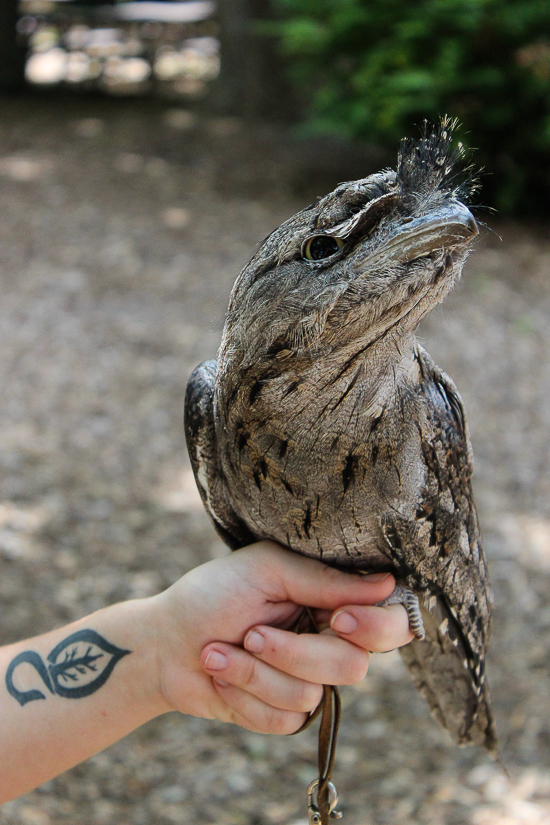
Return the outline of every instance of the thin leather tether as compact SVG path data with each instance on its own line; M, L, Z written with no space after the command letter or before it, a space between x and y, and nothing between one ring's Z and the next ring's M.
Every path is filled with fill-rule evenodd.
M319 782L317 796L317 804L321 818L321 825L330 825L330 798L329 785L335 761L337 738L341 715L341 702L338 687L331 685L323 685L323 698L317 707L303 724L293 735L297 734L308 728L321 713L318 742L318 760ZM320 633L310 610L306 609L301 615L295 627L296 632L301 633L307 632Z

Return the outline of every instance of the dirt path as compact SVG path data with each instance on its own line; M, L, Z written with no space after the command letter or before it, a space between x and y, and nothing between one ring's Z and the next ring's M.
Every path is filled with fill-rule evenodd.
M116 600L156 593L198 563L224 551L198 501L184 448L181 421L185 379L198 361L215 354L230 286L260 239L304 202L287 194L292 176L312 174L285 141L262 129L248 138L237 121L194 121L160 104L133 104L76 99L2 102L0 125L0 371L3 398L0 413L0 641L5 642L52 628ZM343 691L345 710L336 774L347 825L406 824L539 825L550 821L550 241L542 230L486 219L503 235L485 232L454 296L423 325L423 344L459 385L468 410L476 459L476 490L496 594L495 633L489 670L508 779L476 749L458 750L435 725L395 653L377 657L364 684ZM171 715L149 724L106 752L0 810L0 825L203 825L303 825L305 788L315 773L315 731L293 738L264 737L214 723Z

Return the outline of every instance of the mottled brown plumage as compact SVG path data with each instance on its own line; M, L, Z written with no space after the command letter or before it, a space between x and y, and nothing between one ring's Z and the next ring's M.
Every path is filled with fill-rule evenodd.
M397 168L342 185L280 226L265 241L238 278L233 290L218 359L200 365L190 378L186 401L186 431L192 464L203 501L222 537L233 549L261 538L272 538L294 550L340 568L390 571L419 597L426 635L402 649L401 655L439 722L461 743L476 742L495 752L496 741L485 677L485 657L490 634L490 595L471 486L472 458L462 402L451 379L436 366L414 337L419 320L446 296L459 276L478 226L462 202L470 185L456 178L457 152L451 151L451 124L445 120L437 130L426 132L418 142L402 141Z

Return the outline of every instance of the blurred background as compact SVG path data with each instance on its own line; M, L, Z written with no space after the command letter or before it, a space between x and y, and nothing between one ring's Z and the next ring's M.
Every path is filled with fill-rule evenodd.
M139 0L108 4L45 0L0 5L0 375L0 643L48 630L118 600L155 594L200 562L226 552L202 510L184 447L182 413L186 380L195 364L216 354L231 284L262 238L283 220L342 180L363 176L394 163L400 137L417 135L422 121L446 113L461 120L460 138L484 170L476 214L484 228L455 293L422 323L420 341L458 384L468 412L476 461L475 488L496 597L494 639L488 666L507 776L476 748L457 749L434 723L395 652L375 657L367 680L343 691L344 715L335 775L347 825L540 825L550 823L550 11L547 0L390 0ZM305 788L316 772L316 731L291 738L264 737L224 725L170 714L152 722L100 755L0 810L0 825L55 825L77 821L86 825L305 825Z

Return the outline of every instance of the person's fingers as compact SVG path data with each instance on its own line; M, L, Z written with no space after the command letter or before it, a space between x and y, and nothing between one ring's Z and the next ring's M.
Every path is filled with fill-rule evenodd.
M214 643L206 646L201 655L201 659L204 669L210 676L228 683L249 693L272 707L295 712L312 712L322 699L322 686L307 680L296 678L265 663L253 655L240 648L228 644Z
M318 635L308 634L297 634L266 626L259 626L250 630L244 640L244 647L264 662L297 678L321 684L345 685L357 683L363 679L368 669L369 657L367 651L347 642L330 632Z
M296 604L333 610L344 604L375 604L390 595L395 586L394 577L389 573L373 573L364 575L352 572L343 572L320 562L289 551L272 542L265 541L235 551L233 556L256 564L256 586L262 587L271 601L290 601Z
M333 615L330 623L331 629L341 637L366 650L373 652L385 652L409 643L415 637L410 629L408 615L403 605L396 604L385 607L367 606L346 606L336 611Z
M296 732L307 718L309 714L283 710L270 706L248 692L225 682L213 679L213 686L228 708L222 715L222 721L231 722L254 732L287 735Z

